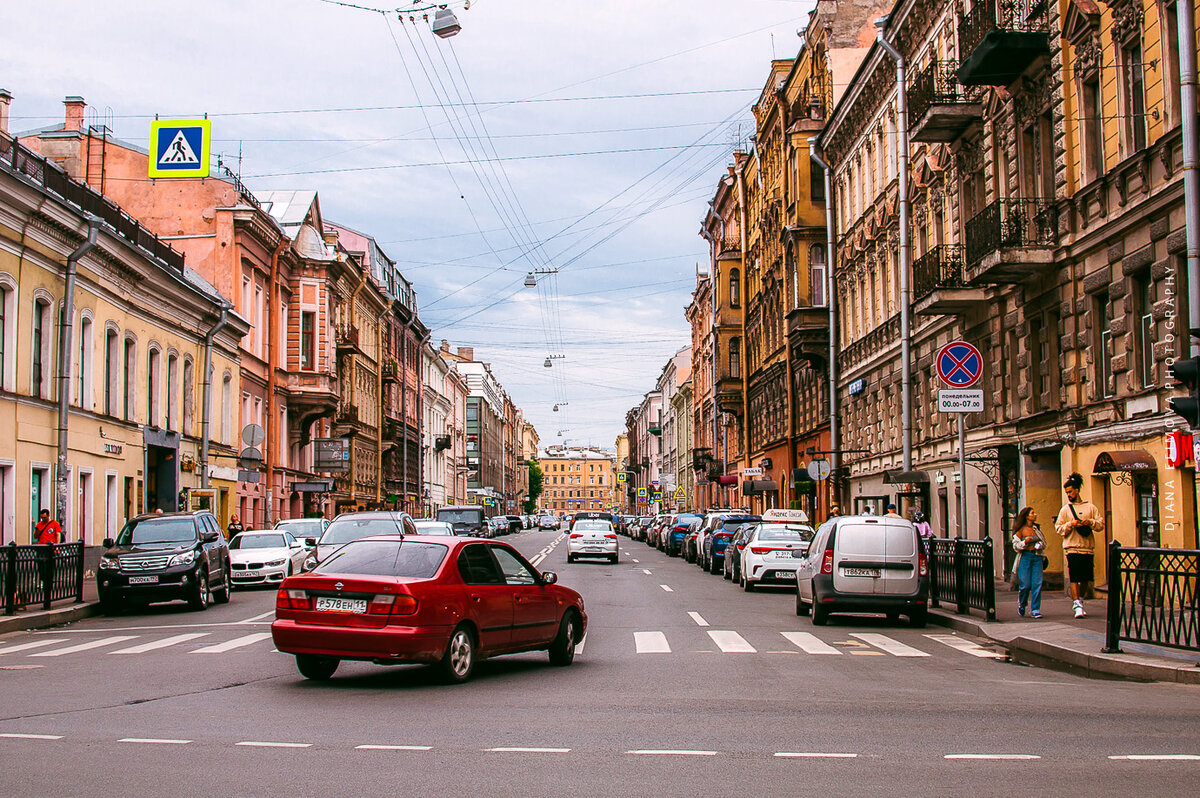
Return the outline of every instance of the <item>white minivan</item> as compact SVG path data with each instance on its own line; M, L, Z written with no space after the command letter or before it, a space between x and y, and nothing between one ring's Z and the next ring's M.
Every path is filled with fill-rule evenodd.
M807 553L798 565L796 615L811 614L814 625L824 625L831 612L883 612L893 621L903 614L909 617L913 626L922 627L926 624L929 583L926 554L913 524L900 517L863 515L837 517L820 526Z

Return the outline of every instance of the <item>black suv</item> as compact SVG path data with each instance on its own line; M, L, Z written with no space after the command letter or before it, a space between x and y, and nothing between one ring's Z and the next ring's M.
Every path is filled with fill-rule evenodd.
M223 604L230 600L231 568L228 546L212 513L208 511L140 515L128 521L115 540L106 539L102 542L105 548L97 569L97 588L102 609L107 613L116 612L125 606L180 599L187 601L193 609L204 610L213 600Z

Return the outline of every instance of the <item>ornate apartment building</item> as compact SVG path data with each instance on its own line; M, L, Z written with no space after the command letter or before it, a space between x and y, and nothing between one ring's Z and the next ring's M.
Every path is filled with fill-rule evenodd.
M544 487L540 504L546 509L560 515L585 510L609 510L614 504L617 485L615 478L613 453L601 450L556 446L547 448L539 457L539 462L544 474Z

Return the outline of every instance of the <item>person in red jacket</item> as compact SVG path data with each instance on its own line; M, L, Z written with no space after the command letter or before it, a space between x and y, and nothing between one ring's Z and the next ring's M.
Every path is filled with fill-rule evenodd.
M52 545L60 543L62 539L62 530L57 521L51 519L49 510L43 508L39 514L39 521L35 527L35 543L41 545Z

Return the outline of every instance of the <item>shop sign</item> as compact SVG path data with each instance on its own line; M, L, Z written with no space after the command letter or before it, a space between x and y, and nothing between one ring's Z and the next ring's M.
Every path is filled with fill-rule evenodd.
M1192 436L1188 433L1183 431L1172 431L1166 435L1166 458L1168 466L1174 468L1181 468L1192 458L1193 452Z

